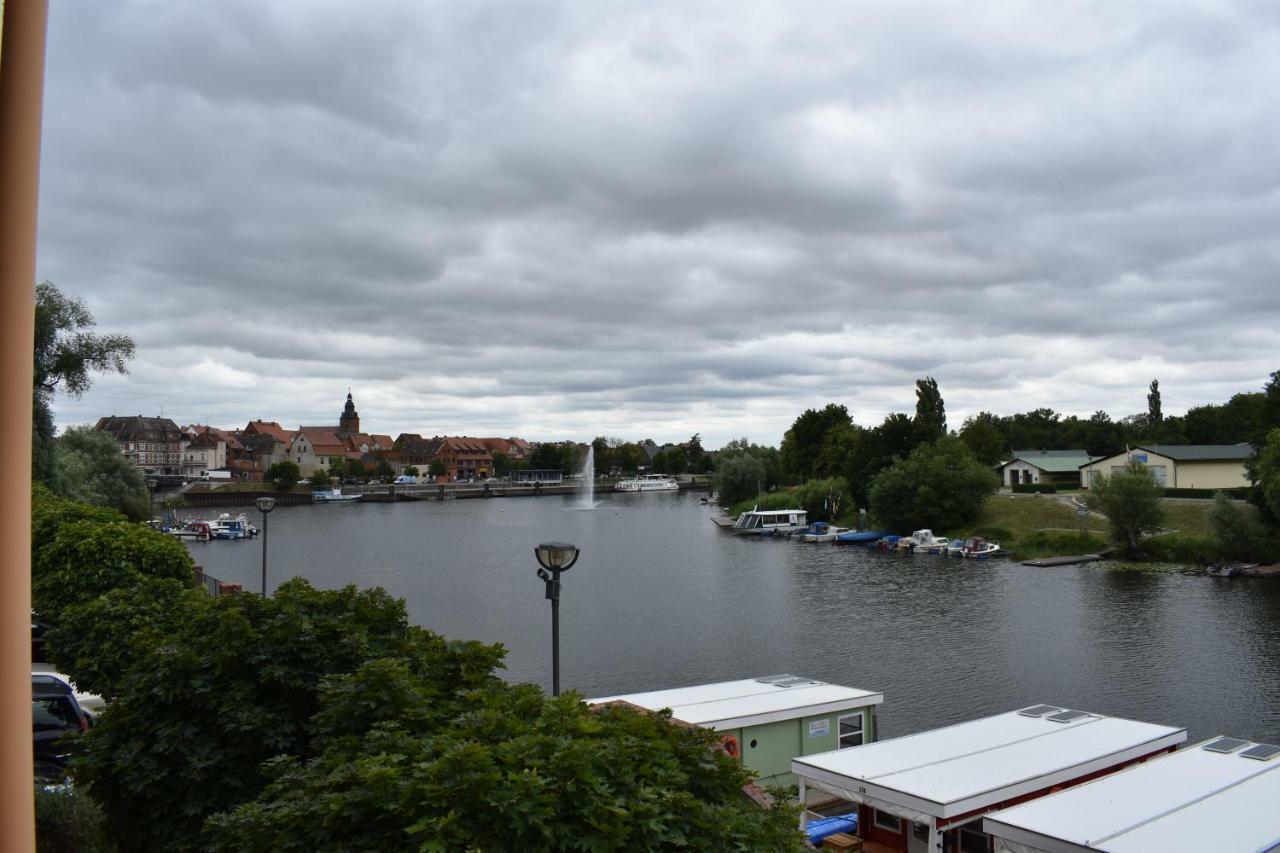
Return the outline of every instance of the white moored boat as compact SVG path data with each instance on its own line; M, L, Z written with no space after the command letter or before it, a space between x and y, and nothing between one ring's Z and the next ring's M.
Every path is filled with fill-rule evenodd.
M805 530L808 526L806 510L801 509L783 509L779 510L755 510L742 513L731 529L733 533L743 535L767 535L784 536Z
M913 532L910 537L905 537L898 542L898 548L910 548L913 552L939 554L945 552L950 540L944 537L935 536L930 529L922 529Z
M360 501L363 496L359 494L349 495L344 495L339 487L325 490L314 490L312 493L312 499L313 503L344 503Z
M805 542L833 542L839 534L846 532L849 528L835 526L823 521L815 521L802 531L793 534L793 538Z
M614 485L614 491L621 492L643 492L666 491L677 491L679 487L674 478L664 475L644 475L640 477L620 481Z

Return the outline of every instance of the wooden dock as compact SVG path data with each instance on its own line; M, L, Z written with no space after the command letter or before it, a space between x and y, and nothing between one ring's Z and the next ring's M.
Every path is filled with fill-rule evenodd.
M1080 555L1043 558L1034 560L1022 561L1022 565L1038 567L1050 567L1081 564L1103 560L1104 556L1097 554Z
M736 519L732 517L723 515L715 515L711 517L711 521L718 526L722 528L732 528L736 520Z

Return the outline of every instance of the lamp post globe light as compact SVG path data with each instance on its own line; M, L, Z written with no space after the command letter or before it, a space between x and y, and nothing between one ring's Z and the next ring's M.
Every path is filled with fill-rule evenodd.
M154 477L148 477L145 481L148 493L149 517L148 522L154 520L154 493L158 484L158 480Z
M276 499L269 496L260 496L255 499L255 505L262 514L262 594L265 599L267 593L267 529L268 515L275 508Z
M554 542L540 544L535 549L535 556L541 568L537 572L538 577L545 582L546 598L551 601L552 613L552 676L553 696L559 696L559 633L558 616L560 589L560 574L570 569L576 563L581 551L573 544Z

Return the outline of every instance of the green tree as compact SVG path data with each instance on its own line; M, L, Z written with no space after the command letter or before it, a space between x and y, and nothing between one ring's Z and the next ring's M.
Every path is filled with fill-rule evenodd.
M920 445L906 459L898 460L874 477L869 488L869 508L872 516L887 527L904 532L925 527L948 530L969 524L977 515L985 499L997 487L998 479L991 469L974 458L968 448L957 437L945 436L933 443Z
M1268 560L1273 546L1268 541L1267 531L1258 519L1252 507L1240 506L1225 493L1219 492L1215 496L1208 518L1215 556L1220 559L1240 561L1255 560Z
M647 714L625 707L588 708L575 694L549 699L530 685L496 687L474 694L466 713L447 720L429 712L431 683L394 661L377 661L328 682L316 720L321 751L314 758L274 761L271 783L257 800L211 819L209 837L213 851L255 851L333 849L356 850L649 850L800 851L803 844L791 806L756 809L740 793L749 775L718 748L715 732L670 724L669 714Z
M389 462L385 458L377 461L374 467L374 475L385 482L394 478L395 474L394 470Z
M415 477L421 476L419 469L416 466L410 465L405 467L402 472L405 475Z
M1145 556L1141 544L1142 537L1160 529L1164 521L1164 512L1160 499L1164 491L1158 484L1154 475L1144 464L1133 464L1109 477L1103 476L1091 485L1085 500L1086 506L1106 516L1112 541L1130 558L1141 559Z
M926 377L916 381L916 391L917 399L915 421L922 441L931 442L947 434L945 405L936 380L931 377Z
M1251 480L1255 483L1253 502L1263 514L1264 518L1273 526L1280 527L1280 426L1271 430L1256 457L1247 464Z
M446 720L473 710L469 691L497 683L492 671L502 657L501 647L451 641L409 624L403 603L380 590L317 590L298 578L281 585L270 598L247 594L186 599L181 618L156 629L142 628L122 643L108 625L100 625L98 657L123 657L117 696L84 739L84 763L77 774L103 809L108 831L121 850L178 851L202 849L201 830L206 818L258 797L269 778L263 764L274 757L313 754L316 725L312 719L328 678L354 672L367 662L386 657L421 678L419 717ZM360 698L372 705L380 704L377 690ZM378 731L354 731L353 736L379 739Z
M549 470L569 470L562 467L561 445L551 442L543 442L536 447L530 456L530 467L534 469Z
M853 423L845 406L829 403L822 410L808 409L798 417L784 435L780 451L784 469L799 481L809 479L814 473L814 465L828 432L834 429L848 428Z
M324 468L319 468L309 476L309 481L311 486L315 489L324 489L333 486L333 478Z
M749 454L741 454L718 460L713 479L713 486L718 493L720 504L727 507L756 496L763 487L766 476L765 464L756 456Z
M611 455L612 467L615 466L625 473L632 474L636 473L645 457L644 452L636 442L625 442L612 449Z
M429 465L429 473L431 477L436 478L447 475L448 471L447 467L442 460L434 459Z
M51 404L58 389L77 399L91 386L93 373L106 372L126 373L126 363L134 356L134 342L125 334L97 334L90 331L96 324L86 305L77 298L66 296L50 281L36 285L33 405L33 479L47 483L54 477L54 428Z
M1150 427L1154 427L1160 424L1163 418L1162 411L1161 397L1158 380L1153 379L1149 387L1149 392L1147 396L1148 405L1147 414L1147 422Z
M88 504L115 508L134 520L146 519L150 513L150 497L141 474L121 453L119 443L110 434L86 425L69 429L56 439L54 471L51 486L56 493L66 498Z
M187 549L175 539L144 526L124 521L108 522L92 519L61 523L51 541L33 549L32 580L33 608L54 623L60 622L64 610L118 588L134 586L145 577L168 578L190 585L194 582L193 562Z
M978 461L990 466L996 465L1008 458L1004 434L1000 427L1000 420L997 416L985 411L965 419L958 436Z
M271 465L268 470L266 476L267 481L273 483L282 491L289 491L301 478L300 468L297 464L289 460L282 460Z

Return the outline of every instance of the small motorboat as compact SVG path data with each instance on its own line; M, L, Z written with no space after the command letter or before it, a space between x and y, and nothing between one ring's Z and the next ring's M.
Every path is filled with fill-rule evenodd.
M876 541L874 547L879 550L897 550L898 543L903 537L896 535L887 535Z
M803 542L832 542L842 533L846 532L848 528L835 526L823 521L815 521L803 530L793 534L793 538Z
M944 537L935 536L930 529L922 529L913 532L910 536L899 541L899 548L908 547L915 553L941 554L948 546L950 541Z
M990 557L1001 550L999 543L989 542L982 537L971 537L966 539L962 551L962 556L966 558L979 559L986 559Z
M961 538L957 538L951 540L943 551L939 552L943 555L949 557L963 557L966 540Z

